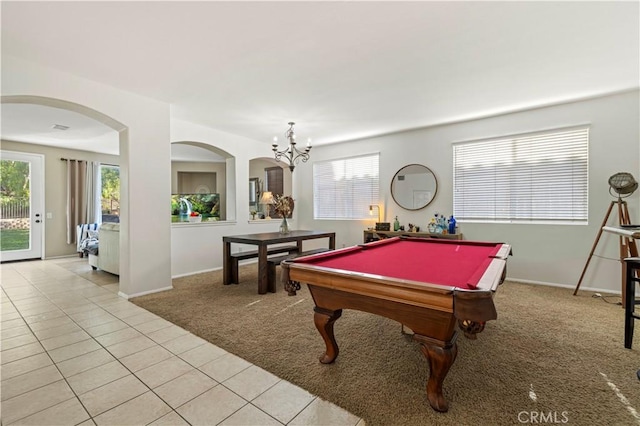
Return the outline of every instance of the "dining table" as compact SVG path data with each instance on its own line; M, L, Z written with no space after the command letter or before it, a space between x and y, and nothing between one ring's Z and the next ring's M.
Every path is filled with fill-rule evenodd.
M292 230L287 233L275 232L258 233L239 235L223 236L223 284L227 285L233 282L232 264L233 260L232 244L240 244L257 246L257 251L248 256L243 256L243 258L252 257L258 257L258 293L263 294L267 293L268 287L268 259L270 247L277 247L282 244L296 242L296 253L303 253L303 241L327 238L328 249L335 250L335 232L316 230Z

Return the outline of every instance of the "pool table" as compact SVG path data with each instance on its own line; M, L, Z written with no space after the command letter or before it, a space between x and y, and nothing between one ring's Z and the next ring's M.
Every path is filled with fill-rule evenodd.
M433 409L444 413L449 408L442 391L443 382L457 355L457 325L464 332L465 336L472 339L483 330L486 321L498 318L493 301L494 293L505 278L507 257L512 253L509 244L489 242L441 240L436 239L397 237L320 254L292 259L283 262L282 280L289 295L295 295L301 283L306 283L314 301L314 323L326 345L326 351L320 358L320 363L329 364L336 360L339 350L334 334L334 323L341 315L343 309L355 309L384 316L399 322L413 331L413 339L420 343L422 352L429 362L430 374L427 383L427 398Z

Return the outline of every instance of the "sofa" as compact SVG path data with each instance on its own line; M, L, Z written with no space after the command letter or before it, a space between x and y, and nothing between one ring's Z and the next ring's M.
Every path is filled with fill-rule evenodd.
M98 236L98 247L97 254L89 253L89 263L94 270L97 269L117 275L119 275L119 231L120 223L104 223L99 227Z

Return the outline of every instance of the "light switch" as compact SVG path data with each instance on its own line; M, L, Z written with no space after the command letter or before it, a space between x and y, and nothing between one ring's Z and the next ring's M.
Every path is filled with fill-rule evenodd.
M47 212L46 214L46 218L48 219L52 219L53 217L53 216L52 212Z

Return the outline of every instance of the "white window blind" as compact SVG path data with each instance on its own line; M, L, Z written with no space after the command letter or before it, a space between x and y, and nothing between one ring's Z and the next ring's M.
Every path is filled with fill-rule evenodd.
M453 144L454 174L454 216L460 220L474 220L492 222L508 221L513 222L527 221L586 222L588 218L588 151L589 129L582 127L482 141Z
M379 154L375 154L322 162L315 162L313 166L314 214L314 219L370 219L369 212L369 205L377 203L379 198Z

